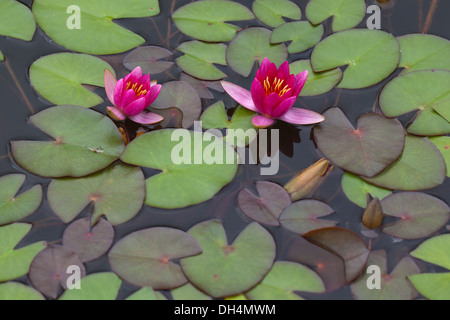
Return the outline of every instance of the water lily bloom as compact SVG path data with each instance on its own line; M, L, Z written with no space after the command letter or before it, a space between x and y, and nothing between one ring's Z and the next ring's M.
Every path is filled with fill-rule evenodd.
M132 72L122 79L117 80L110 70L106 69L104 73L105 90L109 99L114 106L107 107L108 114L115 120L124 120L128 118L135 122L142 124L153 124L162 121L163 117L157 114L144 110L153 103L159 94L162 86L150 81L150 75L142 75L142 71L140 67L136 67Z
M305 125L317 123L324 120L323 116L315 112L309 110L297 108L292 108L305 83L309 72L306 70L296 75L290 74L289 65L287 61L282 64L279 68L267 58L264 58L260 68L257 73L251 87L251 92L230 82L222 81L222 86L229 95L240 104L248 109L258 113L252 120L253 124L259 128L264 128L270 126L277 119L294 124Z

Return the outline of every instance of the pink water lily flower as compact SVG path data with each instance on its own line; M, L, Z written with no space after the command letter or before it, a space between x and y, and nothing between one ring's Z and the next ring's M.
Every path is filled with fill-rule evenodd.
M159 94L162 86L150 81L150 75L142 75L142 71L140 67L136 67L133 71L124 78L117 81L115 77L110 70L106 69L104 75L105 90L109 99L114 106L107 107L108 114L115 120L124 120L128 118L135 122L142 124L153 124L162 121L163 117L157 114L144 110L153 103Z
M252 120L253 124L259 128L264 128L273 124L276 119L278 119L292 124L305 125L317 123L324 120L323 116L315 112L309 110L298 108L292 108L304 85L308 75L308 71L304 71L296 75L290 74L289 65L287 61L282 64L279 68L267 58L264 58L260 68L257 73L251 87L251 92L230 82L222 81L222 86L229 95L240 104L248 109L258 113Z

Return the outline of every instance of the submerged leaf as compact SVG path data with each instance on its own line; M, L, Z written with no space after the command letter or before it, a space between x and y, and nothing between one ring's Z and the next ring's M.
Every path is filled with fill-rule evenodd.
M140 66L143 74L149 74L151 75L161 73L171 68L174 63L171 61L167 61L161 60L170 57L174 54L170 51L164 48L156 46L146 46L137 48L132 51L124 58L123 63L126 68L131 71Z

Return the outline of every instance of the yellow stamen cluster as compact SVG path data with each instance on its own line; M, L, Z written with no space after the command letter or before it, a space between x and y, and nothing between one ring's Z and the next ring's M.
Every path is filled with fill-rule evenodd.
M148 91L146 89L142 91L143 85L139 85L141 86L137 87L138 84L136 83L135 82L132 86L130 80L129 82L127 82L126 90L130 89L134 90L136 97L137 98L143 95L146 95Z
M285 94L291 89L288 85L284 85L284 87L283 88L284 80L282 79L278 79L276 76L271 84L268 76L264 81L263 85L266 95L267 96L272 93L274 92L278 94L281 97Z

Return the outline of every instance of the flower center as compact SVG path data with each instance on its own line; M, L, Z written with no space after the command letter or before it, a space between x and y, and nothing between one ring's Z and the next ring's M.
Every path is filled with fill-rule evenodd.
M289 91L292 89L287 85L283 79L279 79L275 77L272 82L270 80L268 76L264 81L263 86L265 91L265 95L267 96L274 92L278 94L281 97Z
M143 91L143 87L142 83L138 88L138 83L133 83L132 85L130 80L129 82L127 82L126 90L132 89L135 93L136 97L137 98L143 95L146 95L148 91L145 88Z

